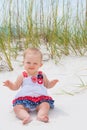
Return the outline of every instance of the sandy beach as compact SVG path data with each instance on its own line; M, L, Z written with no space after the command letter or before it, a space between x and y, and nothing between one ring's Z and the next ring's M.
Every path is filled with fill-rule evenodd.
M55 102L55 106L54 109L50 110L49 115L50 120L49 123L44 123L36 120L36 112L32 112L31 115L33 119L29 124L25 125L23 125L21 121L18 119L16 117L13 111L12 106L12 101L17 91L13 91L4 86L3 85L3 81L7 80L5 79L11 79L9 80L15 81L16 78L19 73L22 72L23 68L21 65L21 61L20 63L19 60L15 61L13 61L13 66L14 70L10 72L8 71L4 71L0 72L0 119L0 130L10 130L8 129L17 130L34 130L38 129L39 130L43 129L50 130L56 129L61 130L87 130L87 83L87 57L85 56L79 57L81 56L65 56L61 58L61 60L57 63L59 64L55 64L54 61L50 60L44 63L43 67L41 68L47 75L49 79L57 78L60 80L59 81L54 88L48 90L49 95L50 95L54 98Z

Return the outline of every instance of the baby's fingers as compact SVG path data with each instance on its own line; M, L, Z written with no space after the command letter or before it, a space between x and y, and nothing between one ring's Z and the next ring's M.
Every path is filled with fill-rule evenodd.
M9 80L3 82L3 86L8 86L9 84Z

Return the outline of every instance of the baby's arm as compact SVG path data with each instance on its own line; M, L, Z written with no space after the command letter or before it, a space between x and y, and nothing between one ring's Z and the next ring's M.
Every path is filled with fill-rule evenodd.
M23 81L23 76L21 75L19 76L18 76L17 80L14 82L13 82L9 80L7 80L3 82L3 86L6 86L12 90L17 90L21 85Z
M47 88L51 88L54 87L59 80L58 79L54 79L50 81L48 79L46 75L44 73L44 84Z

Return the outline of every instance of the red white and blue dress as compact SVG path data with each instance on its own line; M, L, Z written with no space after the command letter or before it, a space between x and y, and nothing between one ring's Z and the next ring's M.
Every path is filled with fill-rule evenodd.
M50 108L54 108L54 99L53 101L52 97L48 96L47 92L47 88L44 86L43 79L43 75L41 71L37 73L39 74L38 75L33 77L34 76L28 76L26 72L24 70L23 74L24 80L23 78L23 83L20 90L15 97L15 99L13 101L13 106L18 105L24 105L25 108L29 108L29 110L35 110L37 106L43 102L48 102L50 106Z

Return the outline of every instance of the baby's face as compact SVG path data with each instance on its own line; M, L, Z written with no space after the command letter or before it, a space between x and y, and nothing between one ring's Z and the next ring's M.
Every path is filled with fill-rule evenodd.
M32 54L26 54L24 61L24 66L25 70L29 73L28 74L32 75L37 73L38 69L42 66L42 62L41 57L39 54L35 54L37 55L30 53Z

